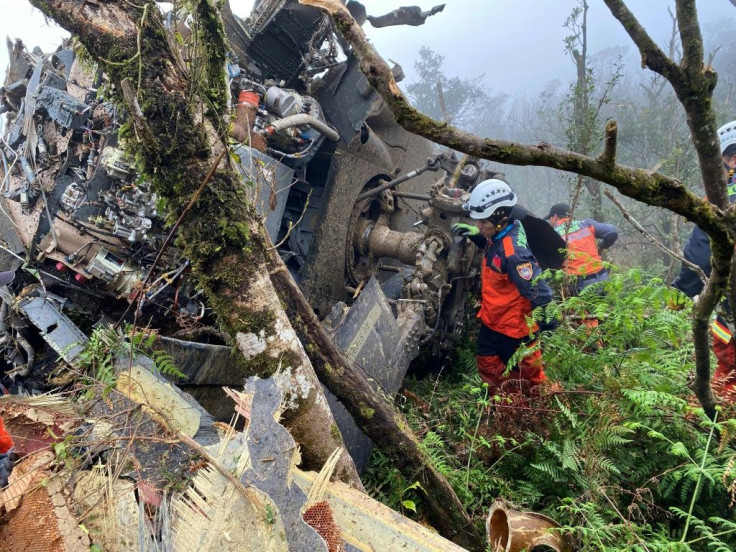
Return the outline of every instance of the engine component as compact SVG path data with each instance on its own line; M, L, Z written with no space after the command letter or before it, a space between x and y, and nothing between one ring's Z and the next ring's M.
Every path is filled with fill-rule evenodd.
M100 166L104 167L107 174L111 177L119 179L124 179L129 177L132 173L132 169L123 150L112 147L106 147L104 150L100 160Z
M65 210L72 212L77 210L85 202L85 191L81 186L76 183L71 183L65 190L60 199L61 202Z
M87 111L87 106L70 95L52 86L46 86L37 91L36 102L37 109L41 109L45 111L51 119L67 129L78 129L84 126L87 118L85 114Z
M86 274L99 278L109 283L111 287L121 294L126 295L130 294L136 284L141 283L144 277L142 269L136 267L126 260L111 252L104 248L101 248L95 257L89 263L84 270Z
M264 100L268 110L283 118L303 112L303 108L305 104L304 100L301 95L293 91L288 91L274 86L267 89Z
M254 91L243 90L239 93L238 102L235 107L235 117L231 134L234 139L242 143L246 143L258 151L264 152L267 146L265 138L261 133L256 131L256 124L258 117L258 108L260 101L260 96Z
M268 141L272 143L269 153L292 165L299 166L311 161L326 136L333 141L339 140L339 134L326 123L320 106L316 99L303 96L294 91L272 86L266 90L264 100L266 107L274 119L264 130L272 138Z

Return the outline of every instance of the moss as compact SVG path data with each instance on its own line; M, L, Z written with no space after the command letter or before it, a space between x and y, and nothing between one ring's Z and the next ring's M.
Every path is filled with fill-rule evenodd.
M361 402L359 406L359 411L361 415L361 417L365 420L370 420L375 414L375 410L369 407L364 403Z
M289 349L282 354L281 358L282 366L296 367L302 365L302 357L295 351Z
M257 355L251 359L246 361L244 366L247 377L256 376L265 379L273 376L278 371L280 364L279 359L271 356L265 352L264 352Z
M342 435L338 427L334 422L330 426L330 433L332 437L335 442L339 443L343 442Z
M246 377L257 376L265 379L272 376L281 369L287 367L293 367L299 365L301 361L300 356L295 352L291 351L287 351L275 359L266 352L261 353L249 360L245 360L241 366Z
M213 309L217 316L220 323L224 330L234 339L236 333L251 333L267 337L273 334L273 325L276 319L275 314L269 310L249 310L246 306L238 304L224 294L219 294L215 292L209 291L208 294Z
M202 50L200 61L204 63L204 82L201 92L209 100L213 113L221 113L227 109L229 102L229 87L223 69L226 62L227 40L223 32L223 26L219 13L207 2L198 2L196 12L198 20L198 26L200 37L199 43Z

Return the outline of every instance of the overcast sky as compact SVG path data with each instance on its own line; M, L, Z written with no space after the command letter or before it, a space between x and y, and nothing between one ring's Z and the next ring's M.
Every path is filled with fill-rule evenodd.
M411 80L414 61L420 46L428 46L445 57L445 72L450 76L474 77L483 74L490 90L512 94L520 92L537 93L548 82L556 78L566 82L573 78L573 67L563 51L563 39L569 33L562 24L577 3L573 0L446 0L446 6L443 12L428 19L424 26L374 29L366 22L365 30L379 52L385 57L400 63ZM41 13L24 0L0 0L2 7L0 22L0 36L20 38L30 47L37 45L46 51L54 50L64 33L60 28L46 24ZM633 46L629 38L611 15L602 0L589 0L589 30L590 54L614 45ZM629 0L629 6L652 36L661 44L669 37L670 21L666 8L674 4L673 0ZM727 18L736 18L736 7L728 0L697 0L701 24L716 23ZM416 4L427 10L442 0L364 0L368 13L378 15L392 10L398 5ZM247 17L253 0L231 0L233 12ZM7 66L7 55L5 48L0 48L0 69Z

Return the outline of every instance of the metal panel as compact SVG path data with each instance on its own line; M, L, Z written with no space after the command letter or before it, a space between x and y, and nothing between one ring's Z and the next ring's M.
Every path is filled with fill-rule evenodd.
M45 297L30 297L20 301L19 308L40 331L42 338L67 362L72 363L82 351L88 339L71 320L62 313L55 301Z
M266 216L265 227L272 241L276 243L288 196L293 177L294 171L290 168L271 157L247 146L240 146L234 151L240 158L239 170L245 179L252 183L249 193L259 214Z

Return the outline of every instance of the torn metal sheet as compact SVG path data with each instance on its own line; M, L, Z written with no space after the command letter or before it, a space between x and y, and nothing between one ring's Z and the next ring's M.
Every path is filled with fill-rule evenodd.
M461 552L465 549L451 542L429 529L411 520L368 496L340 482L330 482L327 486L324 495L330 506L335 522L342 532L342 537L348 548L364 552L383 551L443 552ZM305 492L309 492L317 477L316 473L294 470L294 480Z
M161 420L161 424L191 437L196 434L200 426L200 413L182 398L171 383L157 379L149 370L139 365L133 365L129 369L120 370L117 375L117 389L131 399L143 405L151 414L155 418Z
M56 302L47 297L40 296L21 299L17 306L39 330L42 337L66 362L72 363L83 350L88 338L67 316L62 313Z
M289 433L278 421L281 409L282 394L273 379L251 378L247 381L245 391L255 396L251 409L251 418L246 434L252 468L246 470L241 479L244 485L255 487L268 495L277 507L284 527L288 550L293 552L327 550L326 544L319 534L302 519L301 512L307 496L293 481L293 474L298 456L297 445Z
M246 378L245 374L239 373L233 369L232 355L234 354L232 347L182 340L160 336L157 341L164 351L172 357L178 369L186 376L186 380L180 382L185 386L200 385L223 386L242 386Z
M401 331L377 280L374 276L368 282L355 303L335 330L334 341L351 361L361 368L369 379L379 384L382 390L387 394L395 393L399 384L403 378L403 374L397 374L390 370L393 366L393 359L396 354Z
M367 380L389 396L396 393L405 373L408 363L401 369L396 370L395 361L397 355L403 357L397 348L401 338L401 330L396 321L389 305L376 279L371 278L356 302L348 311L346 315L337 325L333 338L336 344L355 365L362 370ZM360 473L367 465L373 443L357 426L347 410L332 393L323 386L327 399L343 438L346 447Z
M135 485L132 481L113 477L113 473L107 473L103 467L80 473L74 486L72 497L78 507L88 513L83 523L94 537L95 543L99 545L107 552L126 552L137 548L139 535L138 520L138 505L135 494Z
M265 225L268 235L274 243L278 242L278 237L290 188L295 171L271 157L252 148L242 146L233 150L240 160L238 168L245 180L249 184L248 193L254 205L260 214L265 217Z

